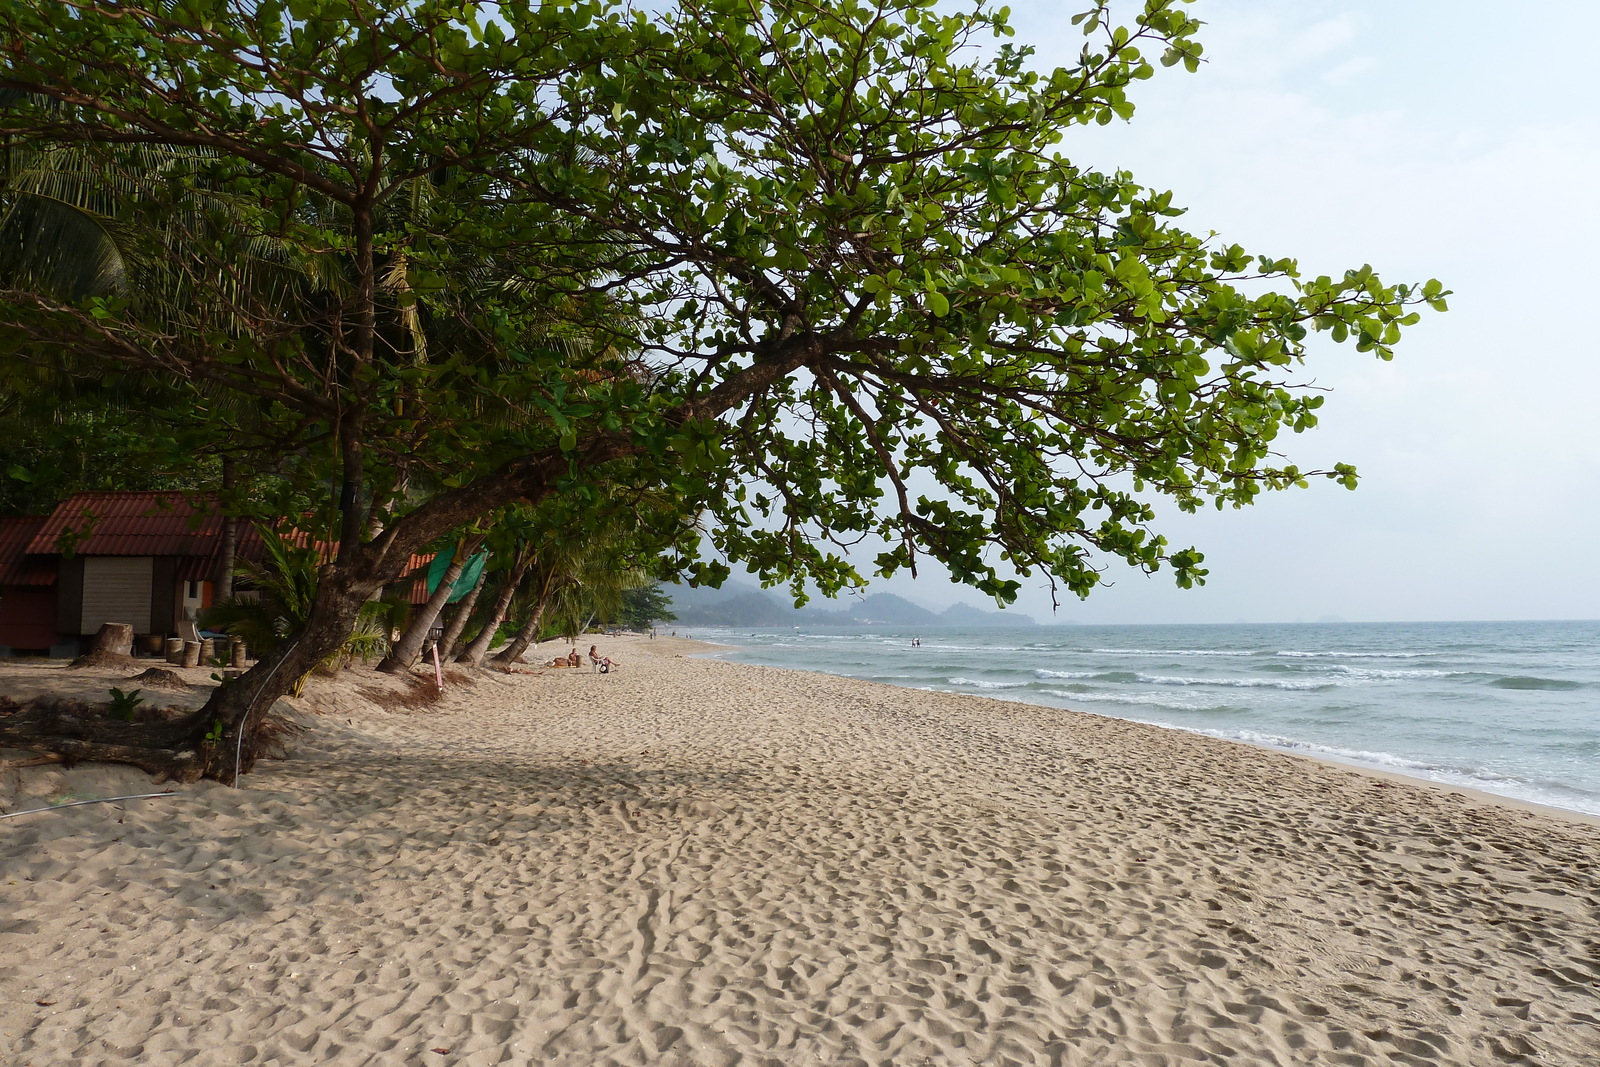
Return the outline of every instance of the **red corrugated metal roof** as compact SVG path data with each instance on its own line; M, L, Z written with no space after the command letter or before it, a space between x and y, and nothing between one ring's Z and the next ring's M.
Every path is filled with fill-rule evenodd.
M26 553L31 542L48 521L46 516L0 518L0 585L23 586L50 586L56 582L57 570L54 561L37 557L29 558Z
M76 554L122 556L206 556L212 554L221 528L221 515L210 502L197 509L183 494L164 492L84 492L75 494L59 505L26 549L31 554L59 554L65 535Z
M198 507L182 494L169 492L82 492L67 499L47 518L3 521L10 523L32 522L30 538L20 531L12 535L21 545L16 555L53 556L60 553L62 534L71 532L74 553L81 555L144 556L183 556L177 576L181 580L213 580L220 550L222 518L213 501L201 497ZM235 556L241 561L260 561L263 547L259 532L252 522L240 521ZM334 547L297 530L289 530L284 536L296 545L312 544L328 559ZM434 554L412 554L401 578L427 567ZM411 592L414 603L427 601L426 581L419 579ZM29 561L48 565L49 582L54 582L54 561ZM0 568L4 568L4 549L0 547Z

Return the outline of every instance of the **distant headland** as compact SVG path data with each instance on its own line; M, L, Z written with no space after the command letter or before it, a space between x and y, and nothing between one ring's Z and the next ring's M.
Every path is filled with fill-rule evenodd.
M892 593L877 593L864 598L832 603L840 606L821 607L814 604L796 610L785 596L745 583L730 581L718 589L663 584L662 591L670 595L679 626L816 626L835 625L912 627L917 626L1037 626L1035 619L1018 612L989 611L959 603L936 612Z

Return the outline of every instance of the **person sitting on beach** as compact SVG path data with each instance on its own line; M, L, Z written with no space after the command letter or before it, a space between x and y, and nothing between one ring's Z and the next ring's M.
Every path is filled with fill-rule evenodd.
M579 667L581 664L581 657L576 647L573 647L567 658L567 665L570 667Z

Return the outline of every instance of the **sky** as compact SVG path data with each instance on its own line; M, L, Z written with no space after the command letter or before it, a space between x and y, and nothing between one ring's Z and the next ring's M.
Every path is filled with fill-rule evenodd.
M1439 278L1453 293L1447 315L1425 313L1388 364L1327 341L1314 347L1305 372L1330 392L1317 430L1279 442L1304 469L1352 461L1363 478L1355 493L1329 483L1265 496L1252 508L1187 516L1163 509L1158 530L1205 553L1211 574L1204 589L1180 590L1165 571L1151 578L1115 563L1087 602L1068 596L1054 613L1042 581L1027 578L1017 608L1044 622L1151 623L1551 619L1600 617L1600 362L1589 312L1600 304L1600 67L1590 51L1600 29L1600 2L1531 0L1515 5L1483 0L1195 0L1207 62L1196 75L1165 68L1135 88L1132 122L1069 132L1060 149L1079 163L1130 170L1143 185L1170 190L1189 211L1179 224L1258 253L1295 257L1312 276L1370 263L1387 282ZM1035 46L1040 67L1068 63L1081 46L1072 0L1010 0L1017 42ZM876 580L872 587L937 607L956 600L993 608L983 597L923 568L921 579Z

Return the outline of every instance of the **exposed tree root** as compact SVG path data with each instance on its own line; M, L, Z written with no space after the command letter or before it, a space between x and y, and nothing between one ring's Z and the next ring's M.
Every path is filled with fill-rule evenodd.
M0 768L13 769L40 766L64 762L64 757L54 752L18 759L0 760Z
M81 761L115 762L140 767L160 781L191 782L208 775L216 777L221 766L231 766L232 753L220 753L218 745L205 739L214 719L205 709L175 713L175 709L149 709L133 723L107 718L107 707L46 697L24 705L0 696L0 746L34 750L59 756L68 766ZM252 730L243 747L246 770L261 756L280 755L287 737L301 728L277 716L267 716Z

